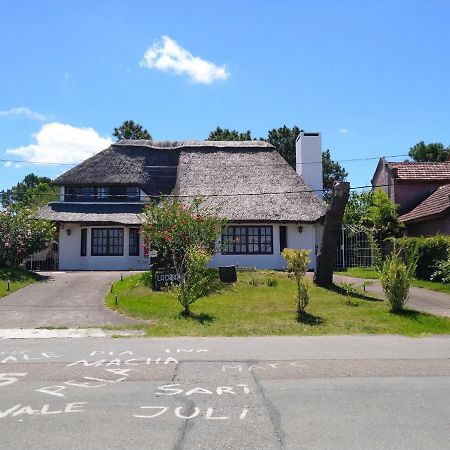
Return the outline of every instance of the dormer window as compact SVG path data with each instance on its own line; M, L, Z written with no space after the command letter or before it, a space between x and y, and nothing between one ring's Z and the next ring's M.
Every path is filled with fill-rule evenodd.
M110 195L110 191L108 187L97 187L97 191L96 193L97 199L101 200L102 199L107 199Z
M64 201L69 202L135 202L140 201L140 191L139 187L131 186L66 186L65 189Z

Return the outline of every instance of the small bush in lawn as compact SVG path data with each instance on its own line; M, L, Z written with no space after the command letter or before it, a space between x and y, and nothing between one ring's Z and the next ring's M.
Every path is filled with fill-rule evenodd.
M256 287L260 285L260 281L256 279L253 278L248 282L250 286Z
M400 251L394 249L384 262L380 274L380 279L384 293L389 304L392 312L399 312L404 308L408 295L410 286L414 276L417 262L417 253L408 254L403 257Z
M287 262L286 271L293 275L297 283L297 295L296 299L297 307L297 315L299 319L303 315L310 298L309 289L309 285L304 279L310 261L309 254L310 250L300 249L293 249L285 248L282 253L283 256Z
M270 287L276 287L278 286L278 282L275 278L269 277L267 280L267 286Z
M345 282L341 283L341 285L342 289L346 292L347 299L346 303L349 305L354 305L350 299L350 297L357 294L357 291L354 285L354 283L348 282Z

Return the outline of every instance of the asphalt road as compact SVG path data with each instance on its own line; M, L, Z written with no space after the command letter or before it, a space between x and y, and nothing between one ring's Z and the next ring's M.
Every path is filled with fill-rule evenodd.
M138 321L120 315L104 306L104 298L112 283L120 279L121 272L112 272L48 272L42 273L43 281L37 282L0 299L0 328L27 328L50 327L93 327L103 325L113 325L136 324Z
M395 336L329 336L321 337L207 338L122 339L0 339L0 413L0 449L281 449L448 449L450 440L450 337L421 338L417 339Z

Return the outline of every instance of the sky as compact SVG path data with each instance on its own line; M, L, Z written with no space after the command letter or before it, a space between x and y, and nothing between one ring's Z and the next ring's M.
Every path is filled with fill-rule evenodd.
M406 155L410 147L420 141L450 143L450 125L448 109L450 102L450 2L446 0L334 1L270 0L169 0L163 1L77 0L0 0L0 190L13 186L29 172L54 178L75 164L108 146L114 140L111 132L125 120L133 120L143 125L156 140L203 140L217 126L251 132L254 137L266 137L269 129L296 125L307 131L321 131L323 147L347 169L352 187L369 185L379 156ZM54 165L30 164L23 161L35 161Z

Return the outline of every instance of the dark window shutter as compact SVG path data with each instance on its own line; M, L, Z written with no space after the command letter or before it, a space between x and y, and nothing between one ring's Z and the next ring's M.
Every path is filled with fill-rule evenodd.
M83 229L81 229L81 244L80 255L82 256L86 256L87 244L87 229L85 228Z
M287 227L285 226L280 226L279 228L280 246L280 254L287 246Z

